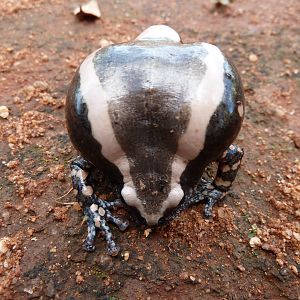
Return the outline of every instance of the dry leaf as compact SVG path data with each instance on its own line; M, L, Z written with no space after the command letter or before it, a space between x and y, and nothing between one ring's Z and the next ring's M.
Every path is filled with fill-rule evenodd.
M226 6L230 4L230 0L211 0L211 3L214 4L218 4Z
M88 17L96 18L100 18L101 16L100 8L99 8L97 0L91 0L85 4L81 5L78 7L73 11L74 15L81 17L85 17L90 18Z

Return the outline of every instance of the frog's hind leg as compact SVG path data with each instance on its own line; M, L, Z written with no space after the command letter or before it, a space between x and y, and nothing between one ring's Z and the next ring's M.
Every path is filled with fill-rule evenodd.
M223 154L221 158L218 160L219 164L216 176L211 186L210 190L205 198L206 202L204 208L204 216L208 218L212 216L212 210L214 205L226 195L232 185L233 181L234 181L241 163L242 158L244 153L242 149L236 145L232 144Z
M82 158L78 157L70 163L73 188L77 191L77 200L84 210L84 214L87 221L88 230L88 234L83 246L86 251L95 251L94 241L96 234L96 228L99 228L104 235L108 246L108 254L113 255L117 255L119 251L118 245L114 242L110 228L107 223L107 221L113 222L116 225L123 231L128 227L128 221L114 216L110 211L110 209L123 206L122 201L119 199L109 202L103 200L99 198L94 194L93 181L89 175L95 167Z

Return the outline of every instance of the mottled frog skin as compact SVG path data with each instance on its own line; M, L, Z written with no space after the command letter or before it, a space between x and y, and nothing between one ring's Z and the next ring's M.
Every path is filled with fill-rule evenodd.
M116 255L119 249L112 236L108 221L115 223L122 230L126 229L128 222L113 215L110 209L116 206L122 206L147 226L154 226L167 223L190 205L203 202L205 217L211 217L213 205L225 196L235 179L243 154L242 149L232 144L240 129L244 115L244 98L240 78L234 66L215 45L204 43L183 44L177 32L167 26L157 25L147 29L132 42L114 45L97 50L86 58L77 71L69 89L66 106L66 116L68 131L72 142L81 155L71 163L73 188L77 190L77 198L84 211L88 225L88 235L84 245L85 249L91 251L95 249L94 240L97 227L104 233L107 241L109 254ZM92 174L99 170L116 187L116 192L120 196L114 201L105 201L97 196L95 192L97 178ZM213 180L204 180L202 176L205 168L213 161L219 162L217 173Z

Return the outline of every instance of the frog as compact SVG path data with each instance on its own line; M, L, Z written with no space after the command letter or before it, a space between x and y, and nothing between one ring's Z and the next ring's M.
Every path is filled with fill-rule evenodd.
M152 25L131 41L107 46L95 51L86 58L78 68L68 89L65 110L67 128L71 142L80 154L70 163L72 184L86 220L88 232L83 247L86 251L94 251L96 234L98 230L104 235L107 245L107 253L112 256L118 256L120 247L113 237L111 224L115 224L123 232L129 225L129 221L115 213L115 209L124 208L129 216L143 226L153 228L166 225L190 206L202 203L204 218L212 218L214 206L228 194L239 170L244 153L243 149L234 143L241 128L244 117L245 103L242 83L238 71L230 59L216 46L205 42L183 43L178 33L167 25ZM107 179L115 196L113 199L107 200L96 191L103 177ZM204 175L206 167L215 162L218 164L215 176L207 179Z

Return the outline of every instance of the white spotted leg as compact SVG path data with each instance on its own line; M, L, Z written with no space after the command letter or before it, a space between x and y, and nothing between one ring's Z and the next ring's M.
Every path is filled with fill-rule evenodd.
M242 158L244 153L242 149L236 145L232 144L223 154L221 158L218 160L219 164L216 176L214 180L211 184L207 186L207 196L205 197L204 216L209 219L212 215L212 210L214 205L219 201L224 198L232 185L233 181L234 181L241 163Z
M202 178L198 185L192 191L191 195L187 195L180 205L176 207L172 213L166 217L161 219L159 222L160 226L166 224L172 220L176 217L183 211L189 207L203 201L205 202L204 209L204 216L209 219L212 215L213 206L219 201L225 197L229 190L236 176L238 169L239 169L244 152L241 148L235 145L231 145L223 154L221 158L218 160L219 164L216 176L214 180L206 180Z
M122 232L129 226L129 222L113 215L110 210L111 209L124 206L120 198L110 202L98 198L94 193L93 183L89 177L89 172L95 167L79 156L71 164L71 171L72 183L75 190L77 190L77 200L84 210L84 214L87 220L88 232L87 237L83 245L84 249L88 251L95 251L94 241L96 234L96 227L102 232L106 239L109 255L116 256L119 251L119 247L114 240L109 226L107 221L114 223Z

